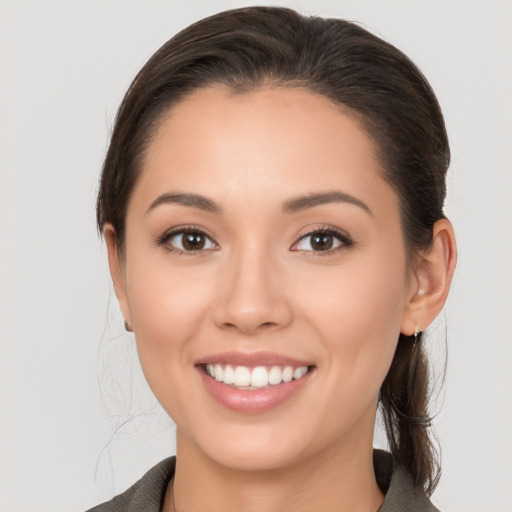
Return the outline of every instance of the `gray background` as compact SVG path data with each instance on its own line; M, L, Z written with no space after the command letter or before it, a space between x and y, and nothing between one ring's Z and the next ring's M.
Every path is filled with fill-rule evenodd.
M0 510L12 512L58 512L82 510L124 489L154 463L174 451L172 425L152 399L140 375L131 337L124 333L107 274L105 250L95 231L94 201L99 171L118 102L140 65L173 33L207 14L255 2L210 0L186 2L155 0L0 0L0 172ZM293 0L261 3L287 5L306 12L356 20L401 48L420 66L436 90L446 118L453 154L446 211L457 229L460 259L446 312L431 330L432 349L442 363L444 331L448 333L448 371L445 387L434 404L438 436L443 448L444 474L433 501L445 511L512 511L512 265L512 3L508 1Z

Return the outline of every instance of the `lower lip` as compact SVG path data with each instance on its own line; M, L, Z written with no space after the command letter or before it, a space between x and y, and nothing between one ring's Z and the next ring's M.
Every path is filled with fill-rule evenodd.
M311 375L311 371L302 377L289 382L260 389L238 389L218 381L206 374L202 368L197 368L200 374L207 390L216 401L225 407L234 411L246 413L257 413L267 411L274 408L288 400L300 390L307 382Z

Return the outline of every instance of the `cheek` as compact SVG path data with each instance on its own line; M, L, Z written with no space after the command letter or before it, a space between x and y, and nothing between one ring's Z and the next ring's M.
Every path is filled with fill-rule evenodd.
M142 366L152 388L155 379L172 377L178 369L188 365L192 362L193 336L200 327L210 300L208 281L201 275L189 280L183 270L170 267L164 258L149 259L150 263L141 255L140 260L135 254L126 270L128 301L132 320L136 333L137 345Z
M184 426L182 430L187 431L188 425L194 424L194 417L201 417L200 402L191 399L190 382L198 378L193 362L197 356L197 348L200 341L204 318L211 299L209 280L200 275L193 277L181 269L171 268L165 261L165 256L162 261L141 264L134 259L131 267L127 268L127 278L129 306L136 336L137 349L142 369L149 386L160 403L177 425Z
M342 335L350 335L356 337L373 331L381 333L384 338L389 333L398 334L402 315L406 306L408 285L405 267L405 257L390 251L380 251L360 257L356 254L344 263L334 267L318 269L310 279L302 277L298 284L300 288L295 291L294 296L304 298L302 306L305 312L311 311L311 322L314 318L321 319L329 329ZM306 276L305 271L301 276Z
M317 331L316 335L323 341L326 358L326 363L330 368L329 375L333 386L338 385L340 390L339 398L343 400L360 399L365 395L365 402L375 399L392 360L400 332L400 327L407 297L407 283L405 271L405 260L386 261L385 258L368 258L328 273L324 276L317 274L315 282L304 283L303 289L295 292L296 296L309 298L302 306L302 314Z

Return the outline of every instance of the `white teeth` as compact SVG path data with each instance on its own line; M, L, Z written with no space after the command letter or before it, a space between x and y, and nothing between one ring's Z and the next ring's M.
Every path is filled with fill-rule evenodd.
M292 381L293 379L293 368L289 366L288 366L284 368L282 377L284 382L287 383Z
M251 381L251 373L249 368L242 366L236 366L234 373L234 385L238 387L243 386L249 386Z
M251 386L256 387L266 387L269 383L269 373L265 367L257 367L252 370L251 375Z
M272 385L276 385L280 383L283 379L283 372L280 367L275 366L271 368L270 372L268 372L268 383ZM286 367L289 368L291 367Z
M213 378L218 381L228 385L233 385L237 387L242 387L263 388L272 385L276 385L290 382L294 379L298 379L304 376L308 371L307 366L295 368L288 366L284 367L274 366L269 369L263 366L256 367L252 369L244 366L236 366L216 364L208 364L206 367L206 373Z
M233 384L234 382L234 370L232 366L228 365L224 368L223 377L223 382L226 384Z

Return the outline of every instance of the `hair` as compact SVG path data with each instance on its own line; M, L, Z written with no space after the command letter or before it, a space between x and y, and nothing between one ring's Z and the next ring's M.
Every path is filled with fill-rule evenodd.
M100 232L106 222L113 225L119 250L123 252L127 206L142 168L147 148L163 117L171 107L198 89L221 85L236 93L267 87L302 87L331 99L361 124L374 144L386 179L396 192L400 202L401 220L407 254L411 256L430 247L434 223L444 217L445 179L450 157L447 136L442 113L432 89L418 68L398 49L355 24L344 20L302 15L288 8L266 7L250 7L222 12L197 22L175 35L154 54L135 77L118 110L110 143L103 166L97 203L97 222ZM429 386L429 367L420 332L416 339L400 334L394 359L380 391L379 402L394 463L403 467L412 477L416 485L430 495L436 487L441 470L432 438L428 408Z

